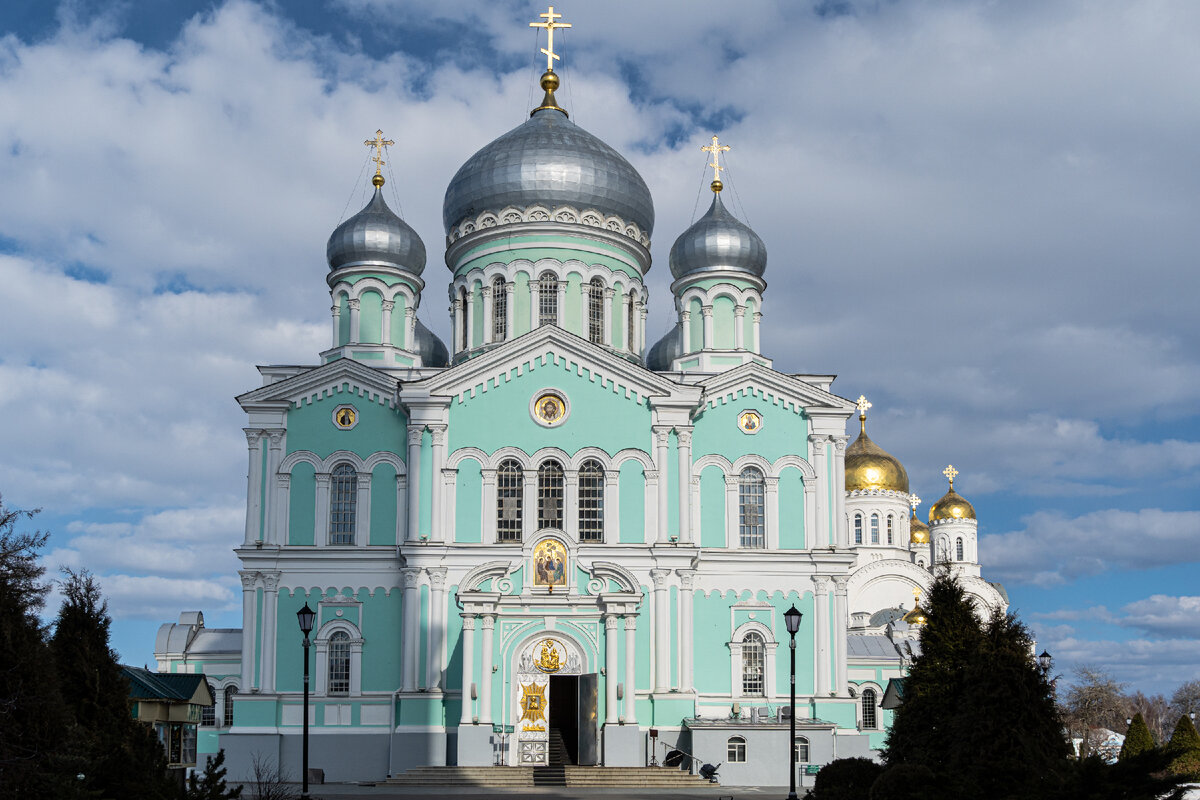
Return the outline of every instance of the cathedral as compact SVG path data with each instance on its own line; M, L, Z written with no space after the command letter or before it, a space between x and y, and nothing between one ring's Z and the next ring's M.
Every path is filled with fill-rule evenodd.
M307 605L316 615L311 637L310 763L331 780L379 780L424 765L647 765L675 749L715 765L727 784L760 784L795 752L802 767L879 750L892 717L883 696L918 648L920 601L936 562L949 562L981 609L1008 604L1003 588L979 575L976 511L953 485L920 522L905 466L866 435L868 403L835 394L832 375L780 373L761 348L767 261L766 245L722 200L720 140L704 147L714 171L709 209L674 241L668 260L675 325L659 342L645 341L654 204L646 183L622 154L575 124L558 100L553 33L565 25L552 10L536 25L548 31L542 98L523 123L469 157L449 182L442 207L452 335L446 344L419 320L428 276L426 245L383 199L383 132L370 141L377 166L370 203L331 232L326 253L331 310L330 346L310 365L261 366L262 386L240 396L248 448L246 524L241 542L242 628L208 629L197 610L161 627L154 647L159 671L205 673L217 703L197 723L199 753L225 748L233 777L246 775L254 758L276 760L292 776L300 770L304 659L296 613ZM796 739L790 739L790 636L783 615L793 606L802 615L796 634Z

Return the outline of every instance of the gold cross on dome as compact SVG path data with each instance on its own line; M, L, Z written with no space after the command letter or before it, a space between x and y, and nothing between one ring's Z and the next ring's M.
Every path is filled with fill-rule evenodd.
M376 163L376 176L381 176L381 167L386 163L382 157L383 148L396 144L393 140L384 140L382 130L377 130L375 139L371 140L365 140L364 144L369 147L373 148L375 152L371 160Z
M712 144L700 147L702 151L712 153L713 157L713 161L708 166L712 167L714 171L714 182L720 182L720 171L726 169L719 164L719 159L720 153L730 151L730 146L726 145L720 145L718 137L715 133L712 137Z
M949 479L950 488L953 489L954 479L960 472L951 464L941 473Z
M919 600L921 595L921 591L920 587L914 587L912 590L912 595L913 593L915 603L919 604Z
M563 14L555 14L553 6L548 6L548 12L539 14L540 18L545 18L546 22L529 22L530 27L546 29L548 38L546 47L539 51L547 56L547 71L553 71L553 62L560 59L559 55L553 52L553 34L555 29L572 27L571 23L559 23L554 20L561 18Z
M915 494L910 495L909 503L914 513L916 509L922 502L920 497Z
M856 403L856 407L858 408L861 417L865 417L866 413L873 405L865 398L865 395L860 395Z

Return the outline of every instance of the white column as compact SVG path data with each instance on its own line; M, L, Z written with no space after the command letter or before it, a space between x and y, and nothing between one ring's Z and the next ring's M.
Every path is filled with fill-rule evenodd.
M531 279L528 283L530 294L530 330L534 330L538 327L540 318L539 307L539 293L540 281Z
M475 624L476 618L473 614L462 613L463 624L462 633L462 708L460 718L460 724L464 725L472 723L472 706L471 691L474 675L474 656Z
M431 476L432 484L431 501L432 499L430 541L437 542L445 541L443 497L443 471L445 460L446 439L447 425L430 425L432 470Z
M639 302L637 316L638 321L637 330L637 352L644 350L645 336L645 325L648 312L644 302Z
M492 724L491 690L493 681L492 665L493 655L493 636L495 624L495 614L485 614L482 619L483 631L480 704L479 716L481 723Z
M762 316L762 312L755 312L753 316L753 351L756 353L761 353L760 326Z
M497 529L498 500L496 486L496 470L485 468L481 470L482 486L482 508L481 512L482 524L481 543L486 544L496 543Z
M486 285L481 288L481 292L483 307L483 344L491 344L494 327L493 312L494 307L491 287Z
M558 296L557 309L557 326L565 328L564 320L565 316L565 300L567 284L566 280L560 279L556 283Z
M381 343L385 345L392 345L391 334L391 319L395 304L394 300L383 300L382 305L381 328Z
M670 688L670 663L671 653L667 578L670 574L670 570L662 569L650 569L650 575L653 583L654 601L654 692L659 693L669 692Z
M514 300L515 282L507 281L504 285L504 290L506 294L506 302L505 306L506 316L506 339L515 338L516 334L515 327L515 304Z
M848 622L847 599L847 590L848 578L836 577L834 581L834 598L833 643L836 653L834 669L834 685L832 689L840 696L844 696L847 689L847 628Z
M668 460L669 448L668 450L670 426L653 426L653 432L655 443L655 466L660 478L657 507L658 513L657 536L657 543L667 543L670 539L668 527L669 523L668 507L669 467Z
M360 301L357 297L348 301L350 313L350 343L359 343L360 331Z
M577 471L572 470L564 473L564 493L562 515L563 531L569 537L579 541L578 509L579 505L579 483Z
M341 310L339 305L335 303L331 308L332 324L332 340L331 347L338 347L340 343L339 339L340 329L340 316Z
M278 589L280 578L280 572L263 572L262 577L264 591L263 620L261 643L262 650L261 663L262 672L260 685L262 693L273 693L275 689L276 635L278 616Z
M475 304L475 293L472 288L467 295L467 302L465 311L466 315L466 340L463 350L469 350L474 347L475 335L475 318L473 313Z
M632 329L629 323L634 317L630 312L631 304L633 303L632 292L626 292L623 296L623 300L621 309L622 317L622 324L624 332L620 345L622 349L633 353L633 343L634 339Z
M693 655L694 639L693 611L695 570L687 569L676 570L680 581L679 622L679 645L680 649L679 664L679 689L686 692L694 690L694 659Z
M395 490L396 494L396 516L395 545L401 545L405 540L405 532L407 528L407 475L399 472L396 476Z
M734 310L735 320L735 348L739 350L745 349L744 336L744 319L747 308L743 305L737 305Z
M701 309L703 320L703 334L704 338L703 349L715 349L713 314L713 307L710 305L704 305Z
M403 590L402 601L401 658L401 691L408 692L417 691L418 670L420 615L419 581L421 570L412 566L401 569Z
M255 654L257 647L255 623L256 619L256 584L260 573L245 571L240 571L239 574L243 590L243 609L241 678L238 690L247 693L254 684L254 676L253 669L255 662Z
M405 340L402 346L411 351L416 351L415 342L415 335L416 313L411 304L406 306L405 311Z
M690 504L691 478L691 468L692 462L691 453L692 429L677 428L677 435L678 445L677 449L678 461L678 501L679 533L678 539L680 543L690 544L692 540Z
M605 470L603 522L604 528L604 544L614 545L620 542L619 480L620 476L619 468Z
M441 472L441 519L442 541L454 541L456 536L456 489L457 469L445 468Z
M735 475L725 475L725 508L726 516L725 525L726 529L725 546L731 549L737 549L741 548L740 525L740 504L739 489L740 485L739 476Z
M817 534L816 493L817 481L805 478L803 483L804 489L804 521L805 549L814 549L817 545Z
M692 313L688 310L684 310L680 313L681 327L682 353L689 353L693 351L691 339L691 327L690 322Z
M827 696L830 690L829 679L829 623L828 580L823 576L813 576L814 596L814 662L814 692L819 697Z
M829 523L830 509L827 509L829 488L828 484L829 476L827 462L827 435L809 434L809 440L813 456L812 462L817 475L816 503L817 529L816 539L813 545L822 547L833 545L832 534Z
M454 299L450 308L453 327L451 340L452 340L451 351L455 354L465 349L461 331L463 330L463 316L465 309L461 300L461 295L456 291L454 294Z
M659 472L655 470L644 471L645 486L644 509L644 542L651 545L665 535L659 532Z
M370 519L371 481L372 477L371 473L357 474L356 487L356 516L352 542L355 546L367 546L370 542Z
M290 504L290 474L276 474L276 511L270 537L269 544L284 545L288 544L288 535Z
M278 507L279 493L276 489L275 476L282 458L282 454L285 431L281 429L267 430L268 444L266 474L266 513L264 517L264 530L259 533L258 540L268 540L275 526L275 518L278 514Z
M244 545L250 546L261 539L260 520L260 508L262 489L262 464L264 431L248 428L244 430L248 446L248 465L246 519Z
M315 483L315 496L316 506L315 510L314 545L318 547L323 547L327 545L329 540L329 527L331 480L331 475L327 473L316 473L314 477Z
M442 672L444 664L445 614L445 586L447 571L445 567L436 567L427 569L430 583L430 619L427 652L426 687L432 690L440 689L442 685Z
M833 524L835 528L833 538L838 547L849 547L849 541L845 514L843 513L845 498L845 454L849 437L845 436L833 436L832 441L833 445L831 455L833 459L832 465L834 482L834 505Z
M538 527L537 488L537 474L536 469L524 469L523 474L522 519L522 541L528 541Z
M602 343L606 346L612 346L612 331L613 327L612 312L612 300L615 295L615 289L611 287L605 287L603 291L602 330Z
M616 615L609 613L604 616L605 634L605 668L606 724L618 724L619 713L617 693L618 675L618 660L617 635L618 621Z
M421 449L424 427L420 425L408 425L408 457L406 465L408 497L407 504L407 513L408 521L405 539L410 542L418 541L419 535Z
M636 723L636 707L635 703L636 689L636 671L635 664L636 642L636 616L630 615L625 617L625 657L624 680L624 697L625 709L624 716L626 724Z
M779 511L779 494L778 489L779 477L766 477L764 481L765 487L764 500L766 515L766 539L765 544L768 550L777 550L780 545L779 528L780 524Z

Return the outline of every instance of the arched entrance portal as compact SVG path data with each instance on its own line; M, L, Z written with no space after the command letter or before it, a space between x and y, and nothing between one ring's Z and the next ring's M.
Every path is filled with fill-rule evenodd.
M514 761L521 766L556 764L596 765L598 760L598 674L584 671L588 662L578 642L558 631L549 630L530 637L515 650L514 681L515 692Z

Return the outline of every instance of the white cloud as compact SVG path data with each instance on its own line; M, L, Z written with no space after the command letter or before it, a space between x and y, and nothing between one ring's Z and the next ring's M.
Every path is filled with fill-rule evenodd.
M109 605L110 612L114 618L172 621L177 618L181 610L202 609L208 612L226 612L240 607L240 599L232 584L236 581L236 577L223 579L187 579L111 574L97 577Z
M1200 596L1172 596L1156 594L1148 598L1128 604L1121 609L1125 616L1118 623L1124 626L1139 629L1156 636L1200 639Z

